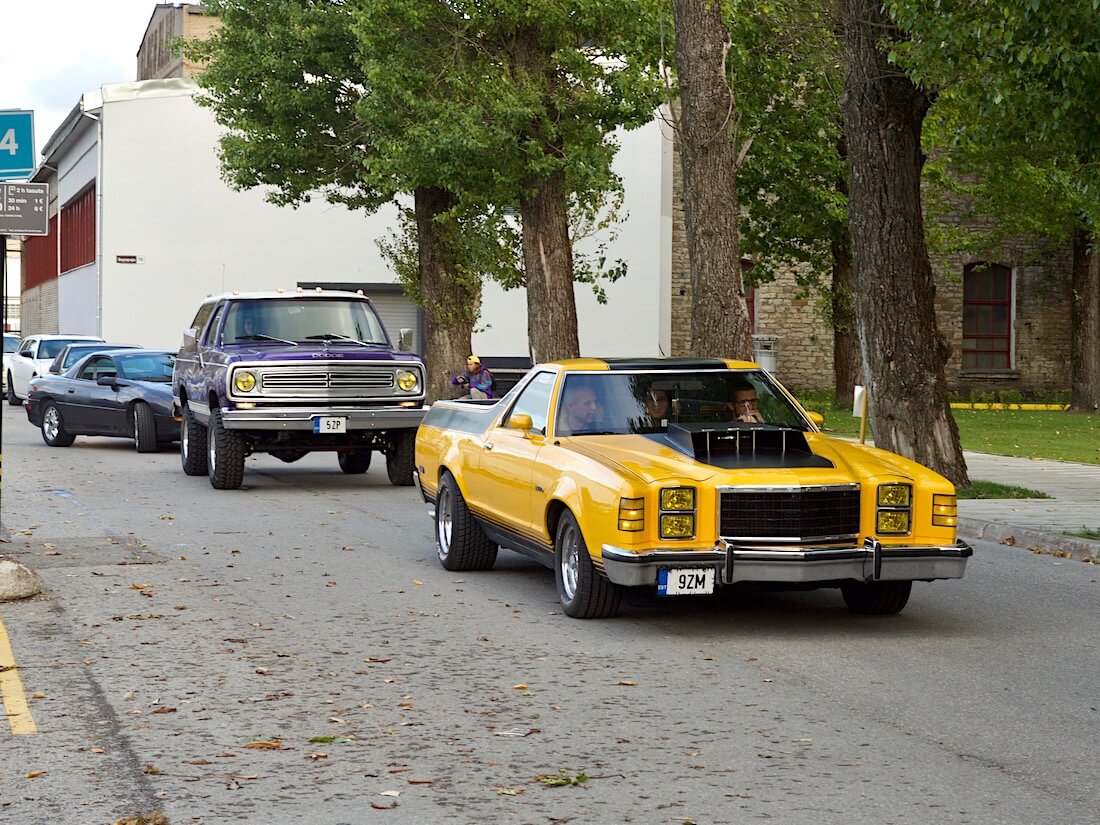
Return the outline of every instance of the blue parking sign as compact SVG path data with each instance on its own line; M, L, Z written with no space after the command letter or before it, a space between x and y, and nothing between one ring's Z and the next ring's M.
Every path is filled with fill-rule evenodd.
M27 178L35 171L35 153L33 123L33 110L0 110L0 179Z

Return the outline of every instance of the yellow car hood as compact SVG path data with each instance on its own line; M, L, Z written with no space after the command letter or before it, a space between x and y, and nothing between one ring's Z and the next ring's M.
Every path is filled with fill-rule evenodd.
M926 474L930 471L903 457L872 447L829 437L818 433L806 433L806 438L812 452L832 463L833 467L788 467L778 466L728 469L705 464L658 440L642 435L610 435L575 437L569 440L569 448L602 463L632 474L646 482L657 482L670 478L685 479L700 483L706 482L723 483L726 477L732 483L746 483L746 476L759 478L769 484L786 484L797 485L853 482L880 476L893 476L912 479L916 475Z

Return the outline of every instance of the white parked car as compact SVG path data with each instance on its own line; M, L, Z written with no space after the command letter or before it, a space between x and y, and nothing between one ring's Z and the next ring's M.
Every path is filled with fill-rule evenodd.
M101 337L84 335L41 334L25 337L5 368L6 395L9 405L18 406L27 395L29 382L34 377L47 374L49 367L62 349L68 344L80 341L103 341Z
M12 355L18 350L21 338L13 333L3 333L3 346L2 369L0 372L0 382L6 392L8 368Z

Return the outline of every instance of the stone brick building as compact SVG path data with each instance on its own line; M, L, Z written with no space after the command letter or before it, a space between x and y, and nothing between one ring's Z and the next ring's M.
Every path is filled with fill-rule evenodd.
M205 40L220 23L219 18L204 16L200 4L177 4L163 3L156 6L148 24L137 55L137 80L160 79L175 77L194 78L202 71L202 65L186 60L176 53L174 46L181 40Z
M1070 382L1071 276L1072 254L1068 245L1051 252L1023 242L1003 244L991 258L980 260L958 255L933 263L938 327L953 351L945 369L949 388L964 394L1012 390L1023 394L1068 389ZM790 388L801 391L833 389L833 333L821 315L819 295L802 296L792 270L749 293L750 313L758 340L771 346L776 372ZM691 278L683 216L681 171L678 157L673 164L672 276L671 280L672 356L689 353L691 332ZM761 362L769 357L758 350Z

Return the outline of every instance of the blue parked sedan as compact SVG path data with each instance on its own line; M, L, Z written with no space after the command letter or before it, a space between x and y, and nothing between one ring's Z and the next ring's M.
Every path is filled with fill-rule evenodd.
M71 445L77 435L111 436L135 439L137 452L155 452L160 445L178 440L181 420L174 414L171 380L175 355L172 351L141 349L118 349L96 352L86 356L62 374L41 376L31 380L25 407L30 423L41 428L43 439L48 446L63 447Z

